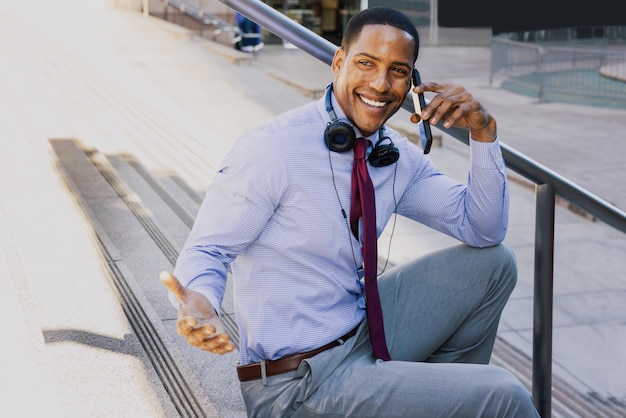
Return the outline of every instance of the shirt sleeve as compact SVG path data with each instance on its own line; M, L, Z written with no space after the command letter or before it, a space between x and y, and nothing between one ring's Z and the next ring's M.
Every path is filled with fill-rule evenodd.
M189 236L177 260L174 273L184 286L201 293L209 299L215 309L219 312L225 290L229 265L260 234L279 203L287 184L286 178L287 162L281 160L279 147L270 136L264 135L262 131L257 130L244 135L226 156L212 183L208 188Z
M401 199L397 209L399 213L455 238L468 245L476 247L484 247L496 245L502 241L506 234L508 222L509 196L506 174L506 167L502 157L499 140L492 143L486 143L470 140L470 167L466 185L444 175L426 158L416 158L416 166L411 183Z
M467 190L467 216L474 232L476 246L486 246L495 245L503 241L506 235L508 224L509 200L509 192L506 171L506 166L502 154L499 140L489 143L470 140L470 169Z

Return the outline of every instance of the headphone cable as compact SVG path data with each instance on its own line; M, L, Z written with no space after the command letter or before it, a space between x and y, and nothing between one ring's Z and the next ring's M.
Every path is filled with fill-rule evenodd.
M348 217L340 198L336 184L332 162L331 151L328 147L329 166L330 164L332 182L337 199L340 206L342 215L344 219L348 233L350 246L354 264L355 268L355 274L357 278L357 281L359 281L358 272L359 269L354 252L354 248L351 235L350 228L348 221Z

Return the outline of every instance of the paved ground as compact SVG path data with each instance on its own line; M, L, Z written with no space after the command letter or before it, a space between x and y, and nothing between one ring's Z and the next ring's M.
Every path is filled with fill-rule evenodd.
M176 172L196 190L204 190L218 163L240 133L279 112L310 101L309 91L321 91L331 79L328 68L300 51L267 46L250 65L235 65L218 48L157 20L109 8L106 1L2 2L0 18L0 142L0 290L4 297L0 321L5 334L3 349L0 391L4 407L15 407L25 415L57 412L61 416L165 416L171 413L158 402L160 394L140 348L127 341L132 332L103 274L102 262L86 223L55 171L48 143L49 138L72 137L106 152L130 152L155 172ZM423 79L464 83L497 117L502 141L619 207L626 210L625 154L626 110L541 102L488 85L490 49L481 47L425 47L418 61ZM559 207L556 231L554 372L583 392L626 403L626 320L625 235ZM520 263L520 281L504 314L499 335L524 353L532 353L532 284L534 208L533 189L522 183L512 183L511 225L507 243L516 250ZM444 238L399 219L391 241L390 260L397 262L450 242ZM443 147L433 149L432 158L445 172L462 179L468 159L465 146L443 135ZM412 130L403 111L389 123L399 129ZM160 146L165 133L181 140L173 149ZM384 249L391 238L389 230L381 241Z

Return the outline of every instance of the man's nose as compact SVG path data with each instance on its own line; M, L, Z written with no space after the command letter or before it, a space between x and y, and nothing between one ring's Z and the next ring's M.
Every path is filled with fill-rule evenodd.
M379 92L383 92L389 90L391 84L389 79L389 75L387 71L381 69L381 70L377 71L370 83L371 88Z

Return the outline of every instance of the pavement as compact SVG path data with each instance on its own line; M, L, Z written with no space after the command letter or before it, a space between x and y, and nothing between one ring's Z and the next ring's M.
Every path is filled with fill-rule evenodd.
M0 324L5 333L1 358L0 406L21 416L48 415L71 417L175 416L161 400L162 390L107 280L92 230L56 170L48 140L52 138L75 138L106 153L130 153L155 173L175 173L198 192L206 188L223 156L241 133L277 114L316 98L332 78L328 67L298 50L269 45L254 55L243 54L194 36L191 32L150 17L113 7L114 1L83 2L76 0L13 2L0 0L0 137L0 291L3 296ZM580 391L608 403L626 405L626 284L626 235L559 205L556 220L554 342L554 374ZM422 47L418 63L423 80L452 81L465 85L496 117L501 141L618 207L626 210L626 137L626 110L543 102L503 90L489 82L490 49L486 47ZM503 314L498 336L521 352L532 356L533 310L534 202L533 186L511 173L510 231L505 242L515 250L519 263L519 282ZM395 264L450 243L449 239L401 219L381 237L381 252ZM433 149L431 157L448 175L464 180L467 163L467 147L437 130L442 145ZM410 135L415 130L402 110L388 124ZM166 134L180 141L173 149L157 146Z

